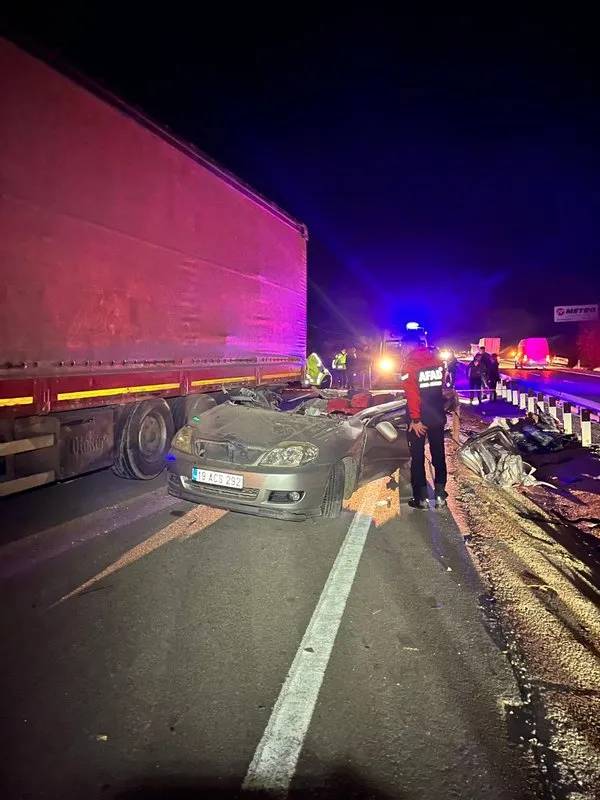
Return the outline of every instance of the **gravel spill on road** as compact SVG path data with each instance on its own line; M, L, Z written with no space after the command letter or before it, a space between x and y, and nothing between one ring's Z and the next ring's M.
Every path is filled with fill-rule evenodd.
M549 797L588 800L600 797L600 591L597 570L587 562L578 537L580 533L544 510L518 490L505 491L485 484L457 460L455 443L450 443L447 448L451 477L449 486L451 510L464 535L473 558L486 583L507 644L508 653L520 684L524 702L532 705L532 723L527 740L545 778ZM475 429L481 426L481 420L470 420L468 415L462 425Z

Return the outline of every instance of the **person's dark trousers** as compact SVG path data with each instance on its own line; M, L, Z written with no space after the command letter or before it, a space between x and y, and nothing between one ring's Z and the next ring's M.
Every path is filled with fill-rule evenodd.
M435 494L446 498L445 488L447 477L447 471L445 459L444 438L444 425L440 426L428 427L427 435L419 437L412 431L408 433L408 441L411 457L411 482L414 499L418 500L427 499L427 482L425 470L425 440L429 441L431 456L434 472Z
M495 374L490 377L491 400L496 402L497 398L497 387L499 380L499 375Z
M471 388L470 397L471 404L476 397L481 404L482 398L482 383L481 379L470 379L470 390Z

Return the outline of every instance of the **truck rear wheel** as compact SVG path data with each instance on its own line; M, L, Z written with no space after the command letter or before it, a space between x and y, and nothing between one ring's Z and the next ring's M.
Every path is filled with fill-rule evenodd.
M153 398L141 402L125 410L117 433L116 450L113 471L121 477L149 480L160 474L165 466L165 457L174 434L174 424L170 408L163 399Z
M185 425L190 424L194 416L198 416L210 409L214 407L221 398L220 395L206 394L199 394L180 397L171 402L171 409L176 432Z

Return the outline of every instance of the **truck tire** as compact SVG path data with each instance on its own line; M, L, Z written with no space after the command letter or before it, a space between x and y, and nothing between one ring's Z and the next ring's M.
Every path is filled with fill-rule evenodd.
M343 504L345 483L345 471L343 463L340 462L332 467L321 507L321 516L328 518L336 518L340 516Z
M176 431L191 421L194 416L198 416L216 405L220 399L220 394L199 394L176 398L171 403L171 410Z
M158 476L165 467L165 457L174 434L174 424L170 408L164 399L153 398L145 400L126 409L121 419L121 423L117 431L116 450L113 471L121 477L148 480Z

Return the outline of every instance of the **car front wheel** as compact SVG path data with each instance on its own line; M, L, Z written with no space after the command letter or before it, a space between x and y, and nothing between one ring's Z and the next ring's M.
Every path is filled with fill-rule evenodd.
M345 475L345 469L343 463L340 462L332 467L321 507L321 516L328 518L336 518L340 516L342 509L344 493Z

